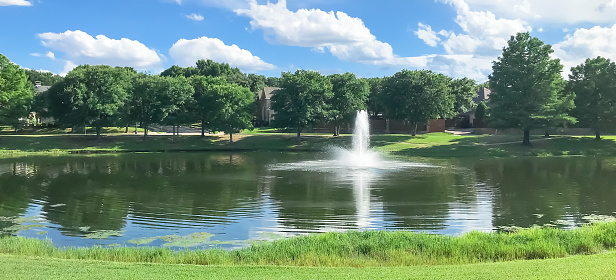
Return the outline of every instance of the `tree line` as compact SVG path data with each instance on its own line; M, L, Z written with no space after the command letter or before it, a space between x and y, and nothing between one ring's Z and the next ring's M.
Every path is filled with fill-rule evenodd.
M209 60L200 60L192 67L173 66L158 75L139 74L133 68L81 65L74 69L63 78L48 74L26 72L0 54L0 123L12 125L32 108L43 115L53 117L59 125L72 127L95 126L99 135L103 126L138 124L147 129L152 124L178 125L200 123L203 134L206 128L231 134L252 127L258 93L266 86L281 87L272 98L271 106L275 113L273 126L297 132L298 137L303 130L319 124L330 123L334 125L334 135L339 135L341 125L351 122L356 110L367 110L374 115L380 114L386 118L400 120L413 126L413 136L417 131L417 124L436 118L448 118L475 109L478 117L484 116L493 128L512 127L524 131L523 144L530 144L529 130L539 128L545 129L578 123L593 130L598 138L615 127L616 119L616 64L603 56L591 59L571 69L568 81L561 76L563 67L559 60L550 56L553 52L552 47L527 33L519 33L510 37L501 56L493 62L492 71L485 84L478 85L474 80L466 78L456 79L427 70L402 70L389 77L377 78L358 78L352 73L325 75L309 70L298 70L294 73L285 72L279 78L243 73L237 68ZM31 86L27 79L47 79L55 84L46 92L33 98ZM474 104L473 99L479 86L488 86L491 90L489 104Z

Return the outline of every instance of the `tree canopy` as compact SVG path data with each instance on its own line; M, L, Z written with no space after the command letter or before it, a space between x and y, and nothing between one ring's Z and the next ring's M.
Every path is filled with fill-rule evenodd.
M333 96L332 85L328 78L322 75L318 72L306 70L297 70L294 74L288 73L284 73L280 81L280 85L281 89L271 98L271 107L275 112L274 127L294 129L297 133L299 139L302 130L312 126L322 121L326 120L329 108L329 101Z
M340 132L340 127L342 123L348 123L352 122L357 111L366 109L369 92L369 84L364 80L356 79L355 74L347 72L343 74L335 74L328 76L332 86L333 97L330 100L330 108L329 112L330 120L334 123L335 127L334 136L338 136Z
M475 81L471 79L465 78L461 78L457 79L453 79L450 83L451 92L454 97L454 111L458 113L464 113L473 110L477 105L473 100L474 97L477 96L477 91L478 87Z
M564 90L564 83L561 76L562 66L558 59L553 59L549 56L553 51L550 45L545 44L537 38L533 37L528 33L519 33L511 37L498 60L493 62L493 72L489 77L489 83L492 92L490 96L491 112L490 124L502 127L516 127L524 130L523 145L530 145L530 129L544 127L557 121L574 121L567 115L567 111L573 107L573 99Z
M170 114L177 112L192 97L194 90L185 77L167 77L140 75L134 78L132 86L132 95L129 102L131 109L132 119L140 122L144 130L144 136L146 136L150 124L156 123L160 123Z
M29 111L33 97L33 88L27 81L27 76L24 70L14 63L10 62L8 58L1 54L0 55L0 123L13 126L15 128L17 128L19 124L19 118L28 116Z
M46 86L52 86L57 83L63 80L63 77L54 73L50 72L27 69L26 73L28 76L28 81L34 85L35 85L36 80L37 81L41 82L41 85Z
M207 93L214 102L213 106L215 109L213 113L212 128L216 130L223 131L230 136L230 142L233 142L233 133L237 133L244 129L252 128L252 118L254 110L254 97L252 92L247 88L234 84L225 83L221 84L213 84L208 87Z
M53 86L47 97L52 99L49 104L62 106L53 106L49 108L52 116L58 121L71 126L82 126L91 125L95 127L99 136L103 125L112 125L117 119L118 113L128 99L131 86L131 79L135 72L132 68L112 67L105 65L81 65L69 72L63 81Z
M600 140L601 134L614 128L616 124L616 85L616 64L608 59L602 57L598 57L593 59L588 59L580 65L573 67L569 76L568 90L575 92L575 101L576 107L573 114L576 116L582 125L592 128L596 135L596 139Z
M426 122L430 119L445 117L453 115L454 97L449 86L449 77L442 74L438 74L428 70L419 70L415 71L403 70L385 79L382 86L382 95L381 102L384 107L386 117L403 121L413 124L414 128L413 135L417 133L417 126L418 122Z

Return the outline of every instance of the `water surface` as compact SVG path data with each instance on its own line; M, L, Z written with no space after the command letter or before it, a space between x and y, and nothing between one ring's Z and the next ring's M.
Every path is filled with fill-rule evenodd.
M332 164L330 154L249 152L245 153L207 153L139 154L96 156L33 157L0 160L0 227L1 233L40 238L50 238L57 246L158 246L204 248L213 246L227 248L246 246L256 240L267 240L287 236L317 232L356 230L408 230L455 235L472 230L490 231L499 226L530 226L550 223L568 227L585 223L583 217L591 214L614 215L616 210L616 158L522 158L479 160L426 160L403 158L379 168L349 168Z

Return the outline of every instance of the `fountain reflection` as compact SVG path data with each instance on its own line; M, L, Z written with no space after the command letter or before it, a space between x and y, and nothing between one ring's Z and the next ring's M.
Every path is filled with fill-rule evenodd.
M333 154L333 158L327 159L274 164L269 166L269 171L304 171L308 173L329 173L334 175L332 181L342 185L352 185L352 190L355 207L355 219L348 217L328 223L328 228L319 228L318 231L324 231L348 228L348 220L354 220L353 228L364 230L381 228L385 222L383 215L377 214L385 212L382 203L372 199L371 192L371 185L385 177L390 177L384 175L414 168L422 168L433 167L432 165L421 163L390 160L382 158L378 152L370 149L369 139L370 135L368 115L366 111L358 111L356 118L353 134L352 149L347 149L340 147L331 147L328 154Z

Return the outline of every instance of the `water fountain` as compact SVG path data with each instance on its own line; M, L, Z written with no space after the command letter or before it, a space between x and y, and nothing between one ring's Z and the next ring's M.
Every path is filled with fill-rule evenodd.
M282 163L270 166L270 170L298 170L322 172L334 172L342 176L352 180L356 172L347 172L350 170L364 170L366 174L361 175L369 180L377 177L383 171L393 171L417 167L431 167L427 164L383 159L377 151L370 149L370 139L369 118L367 112L363 110L357 112L353 133L352 144L351 148L335 147L330 147L326 150L328 159L287 163Z

